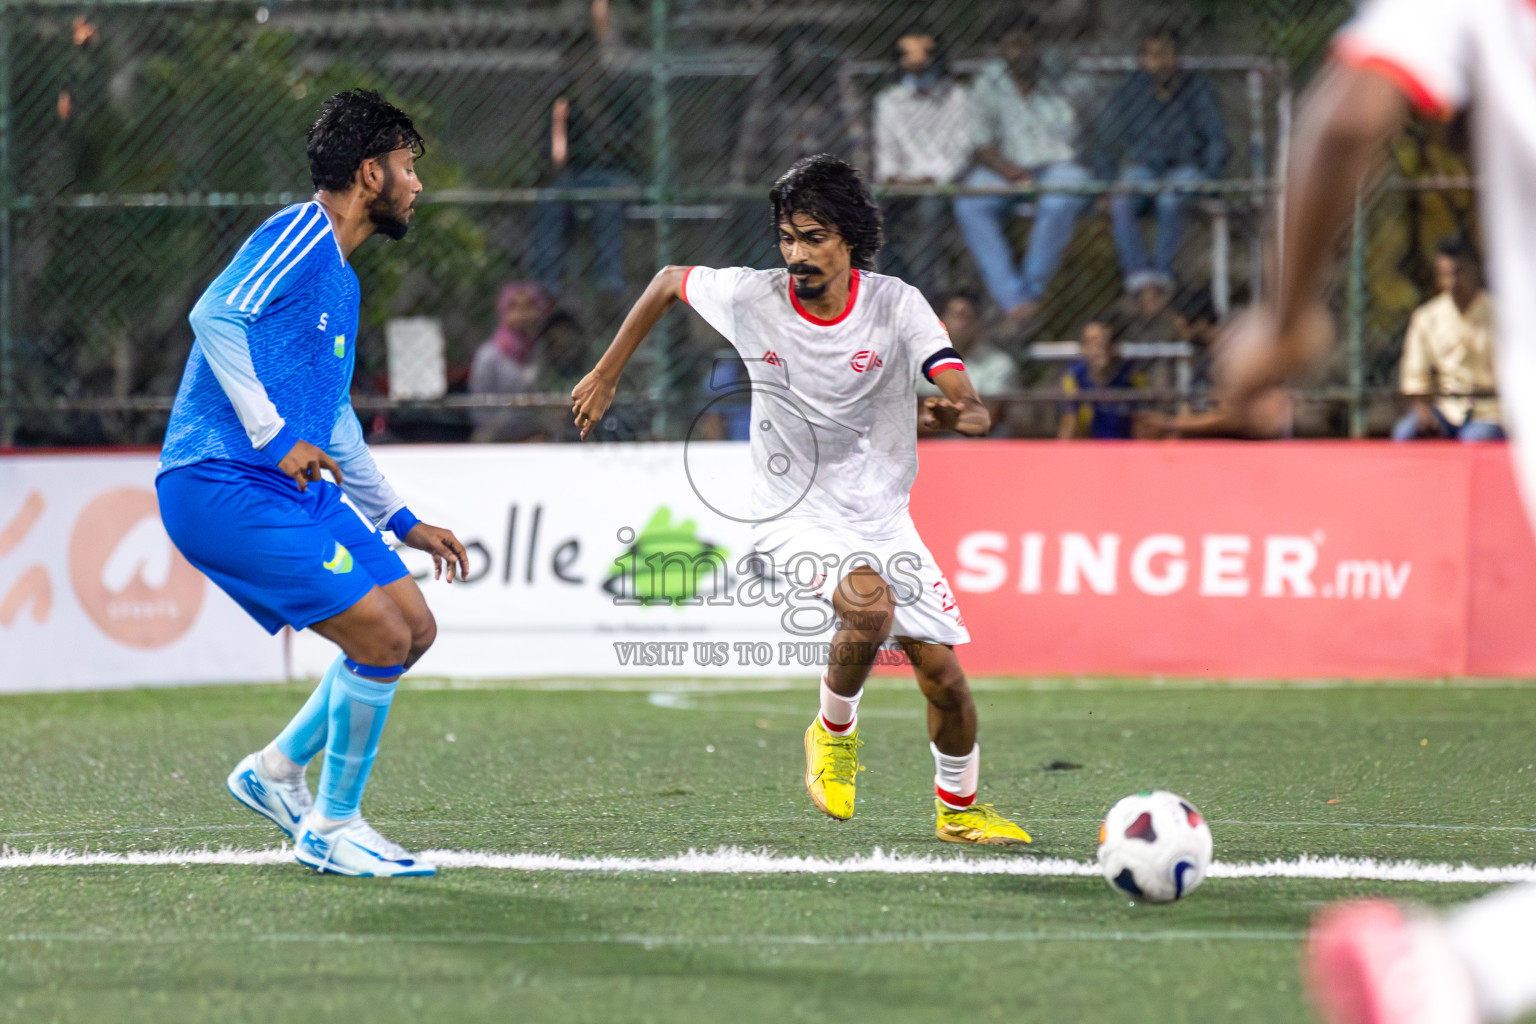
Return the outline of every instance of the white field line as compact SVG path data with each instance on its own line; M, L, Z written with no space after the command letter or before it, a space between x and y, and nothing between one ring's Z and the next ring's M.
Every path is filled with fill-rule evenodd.
M424 851L422 856L443 868L549 872L720 874L905 874L1000 875L1034 877L1096 877L1100 872L1096 863L1024 856L973 857L891 854L880 850L841 859L792 856L724 847L711 852L694 851L668 857L572 857L555 854L463 851ZM1462 864L1305 856L1292 860L1255 863L1213 863L1208 877L1226 879L1271 878L1441 883L1503 883L1536 881L1536 863L1485 867ZM46 848L23 852L5 846L0 849L0 869L47 867L193 865L254 866L292 863L291 853L284 847L255 850L225 849L113 852Z
M201 945L220 943L385 945L392 944L466 945L626 945L649 949L680 946L870 946L874 945L1081 942L1254 941L1297 942L1305 936L1302 931L1215 929L1165 929L1140 931L1118 930L1055 930L947 933L901 932L854 935L750 935L746 934L686 935L645 935L629 934L557 936L481 933L474 934L378 933L180 933L160 931L145 933L87 932L22 932L0 935L0 943L125 943L133 945Z

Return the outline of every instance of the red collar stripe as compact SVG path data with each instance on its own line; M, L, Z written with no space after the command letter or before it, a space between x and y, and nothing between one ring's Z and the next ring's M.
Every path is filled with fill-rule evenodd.
M852 269L850 275L849 295L847 305L839 315L832 319L822 319L808 312L801 304L794 291L793 278L789 279L788 289L790 299L795 310L803 319L817 326L834 326L845 320L854 309L860 285L860 270Z

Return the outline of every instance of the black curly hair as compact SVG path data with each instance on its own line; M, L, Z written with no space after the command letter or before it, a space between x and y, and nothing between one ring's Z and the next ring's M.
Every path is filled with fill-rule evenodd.
M852 267L872 271L883 241L881 213L860 172L849 163L828 153L800 159L774 183L769 193L774 228L796 214L804 214L835 229L849 247Z
M313 181L316 189L340 191L350 188L355 175L364 160L384 155L397 149L408 148L419 157L425 152L425 144L408 115L387 101L375 90L355 89L335 94L325 101L316 120L307 133L307 152Z

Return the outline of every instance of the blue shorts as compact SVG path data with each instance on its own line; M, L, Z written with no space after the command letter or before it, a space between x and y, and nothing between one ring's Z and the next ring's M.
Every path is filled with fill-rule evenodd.
M328 481L313 483L302 493L291 479L274 470L218 459L163 472L156 481L162 520L170 538L190 563L209 577L272 634L287 624L298 630L343 612L361 600L375 585L383 586L409 575L399 556L342 499L340 488Z

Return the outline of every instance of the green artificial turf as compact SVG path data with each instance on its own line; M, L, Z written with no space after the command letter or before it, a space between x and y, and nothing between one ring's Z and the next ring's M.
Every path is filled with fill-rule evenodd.
M1297 978L1297 940L1317 906L1343 896L1378 892L1443 905L1485 893L1489 886L1217 879L1173 907L1132 906L1095 878L928 875L714 875L453 870L426 881L323 878L290 865L33 867L0 869L0 1020L164 1021L278 1019L585 1021L1014 1020L1061 1021L1308 1021ZM864 763L857 817L841 824L818 815L803 794L801 733L814 711L814 683L713 692L706 683L641 690L413 687L397 699L364 809L382 832L412 848L652 857L724 846L841 858L874 850L980 858L1093 857L1098 817L1121 795L1154 786L1178 790L1211 819L1218 859L1234 862L1328 854L1493 865L1531 861L1536 845L1536 689L1362 686L1327 688L1038 684L980 681L983 798L1027 826L1038 840L1032 851L957 848L932 838L931 771L919 698L910 684L875 683L861 708ZM0 844L117 851L274 846L280 834L231 802L222 783L234 760L270 739L305 696L299 687L233 687L0 697Z

